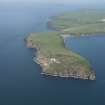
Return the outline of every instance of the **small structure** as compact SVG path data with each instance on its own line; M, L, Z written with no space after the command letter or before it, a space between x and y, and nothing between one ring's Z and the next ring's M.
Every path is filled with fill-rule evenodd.
M50 60L52 63L57 61L56 60L55 58L51 58Z
M55 58L51 58L50 61L52 63L59 63L57 64L61 63Z

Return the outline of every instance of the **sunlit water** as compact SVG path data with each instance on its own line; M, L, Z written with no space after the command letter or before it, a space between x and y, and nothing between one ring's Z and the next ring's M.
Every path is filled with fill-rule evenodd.
M25 45L24 39L30 32L49 31L46 26L46 22L49 18L49 17L66 10L70 10L74 7L66 6L64 6L58 7L58 5L52 6L54 5L44 5L32 4L34 5L26 6L15 6L7 5L3 7L3 5L0 9L0 105L105 105L105 50L105 36L95 37L73 38L67 39L67 46L72 48L75 51L79 53L91 61L92 67L96 70L97 74L97 80L92 82L93 81L89 81L75 80L58 78L48 77L44 77L40 74L41 70L40 66L34 63L32 59L34 55L33 51L31 49L27 49Z

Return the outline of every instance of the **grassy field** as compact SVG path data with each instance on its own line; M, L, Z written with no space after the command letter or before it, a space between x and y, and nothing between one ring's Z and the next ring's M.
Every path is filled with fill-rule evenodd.
M57 30L59 30L65 33L80 34L85 34L100 33L104 33L105 31L105 10L81 10L77 11L73 11L60 14L57 16L53 16L50 22L49 21L50 27L51 27Z
M43 33L34 33L30 35L31 40L32 38L33 43L37 44L40 49L41 53L42 51L44 55L49 56L47 55L51 56L49 55L54 55L58 53L70 54L68 53L70 52L66 49L64 47L63 39L61 38L58 32L45 32Z

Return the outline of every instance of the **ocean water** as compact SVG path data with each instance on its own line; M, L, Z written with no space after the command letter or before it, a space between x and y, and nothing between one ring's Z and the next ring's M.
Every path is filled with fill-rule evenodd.
M41 73L41 69L39 65L35 64L32 59L34 55L33 50L31 49L27 49L25 45L24 39L29 33L33 32L46 31L51 31L46 28L46 23L50 16L52 16L62 12L74 9L78 9L82 6L59 5L47 4L13 4L11 3L7 4L3 3L5 4L0 4L0 105L105 105L105 71L105 37L103 36L97 37L87 37L76 39L78 38L67 39L67 41L66 45L73 50L79 53L83 56L90 60L92 67L96 70L97 74L97 80L95 81L88 81L68 79L49 77L45 77L40 74Z

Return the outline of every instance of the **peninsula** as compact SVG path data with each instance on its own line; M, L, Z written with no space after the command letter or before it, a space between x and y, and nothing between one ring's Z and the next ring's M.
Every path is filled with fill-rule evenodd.
M51 17L50 21L47 23L48 27L57 30L54 32L47 32L31 33L26 39L28 49L29 48L33 48L37 49L37 56L33 58L34 61L39 64L42 68L42 74L47 75L62 77L66 78L70 78L94 80L96 79L96 75L94 70L91 67L90 63L86 59L75 52L72 52L74 51L68 49L65 47L64 38L71 34L77 36L81 35L82 34L86 35L87 34L101 33L105 33L105 11L101 10L81 10L79 11L73 11L55 16Z
M26 40L27 42L27 47L29 48L33 48L37 49L37 53L33 60L37 63L42 67L42 74L47 75L62 77L68 78L69 77L81 79L84 79L95 80L95 72L92 70L90 65L88 61L79 55L66 48L65 47L64 43L63 38L59 32L46 32L44 33L33 33L28 36Z

